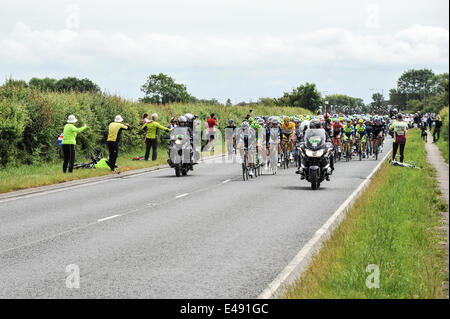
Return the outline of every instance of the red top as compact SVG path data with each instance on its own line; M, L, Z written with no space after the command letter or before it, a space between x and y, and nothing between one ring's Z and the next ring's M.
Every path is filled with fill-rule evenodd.
M218 126L218 122L214 119L211 118L207 120L208 125L209 129L213 130L212 129L215 127L213 126Z

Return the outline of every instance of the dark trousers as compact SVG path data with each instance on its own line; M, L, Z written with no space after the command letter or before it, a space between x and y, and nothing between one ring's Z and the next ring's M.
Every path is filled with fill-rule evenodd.
M152 150L152 161L155 161L157 158L157 138L153 139L148 139L147 137L146 141L146 145L145 160L148 160L150 155L150 147Z
M439 140L440 136L440 128L438 129L435 128L433 132L433 142L437 142ZM436 140L436 136L437 134L437 138Z
M72 173L75 159L75 144L62 144L63 155L64 159L63 166L63 173L66 173L68 167L70 173Z
M393 160L395 160L398 149L400 146L400 162L404 163L403 162L404 158L404 154L405 144L403 144L393 143Z
M114 171L116 162L118 155L119 150L119 146L118 142L113 142L109 141L108 143L109 155L109 162L110 168L113 172Z

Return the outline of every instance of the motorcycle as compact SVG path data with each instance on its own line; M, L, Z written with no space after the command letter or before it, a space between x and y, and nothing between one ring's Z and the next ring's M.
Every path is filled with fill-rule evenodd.
M326 142L326 132L322 129L308 129L300 146L301 154L301 164L299 172L302 178L311 183L311 187L314 191L319 188L322 181L326 180L329 181L329 177L332 173L332 169L330 165L331 161L333 161L333 147L332 143Z
M177 127L172 130L170 137L170 144L168 152L169 156L168 163L171 168L174 168L176 177L180 177L181 175L186 176L189 170L193 170L193 165L195 165L192 159L193 151L191 146L190 135L187 127Z

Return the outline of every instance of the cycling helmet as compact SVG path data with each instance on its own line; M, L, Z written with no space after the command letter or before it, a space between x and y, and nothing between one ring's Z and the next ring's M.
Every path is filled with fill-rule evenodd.
M293 117L292 115L290 118L290 121L294 121L295 119L294 115Z
M271 121L271 123L275 124L279 124L277 123L279 122L277 118L273 117Z
M263 125L265 121L263 121L265 120L261 118L260 119L259 118L257 122L259 125Z
M300 119L298 118L296 118L292 121L294 121L294 123L300 123Z
M228 122L230 124L234 122L233 119L229 119Z
M188 121L192 121L194 119L194 115L191 114L191 113L187 113L184 115L185 117Z
M241 127L244 131L245 130L249 128L250 127L248 122L247 121L243 121L245 122L242 122Z
M307 115L306 118L306 120L310 121L309 120L311 119L309 115Z
M254 122L254 118L250 117L248 119L249 124L250 123Z
M377 123L381 123L381 118L376 118L375 121Z
M321 122L318 120L315 119L311 121L310 124L310 128L315 129L313 128L319 129L317 128L321 128Z
M362 119L359 119L358 123L361 124L365 123L363 122L365 121L361 118Z
M178 122L181 123L186 123L187 122L187 118L185 116L182 116L178 117Z

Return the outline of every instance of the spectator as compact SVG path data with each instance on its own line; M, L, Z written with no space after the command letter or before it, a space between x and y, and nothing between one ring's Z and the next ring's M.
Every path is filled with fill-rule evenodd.
M119 174L121 173L115 170L117 157L118 157L119 148L119 144L122 130L129 130L130 126L127 124L123 124L123 119L119 114L115 118L114 122L110 123L109 128L107 141L109 152L109 163L111 171L113 171Z
M209 143L208 149L211 149L211 153L214 153L216 134L216 126L220 125L219 124L214 113L211 113L210 117L207 121L208 128L207 126Z
M432 118L431 114L429 114L427 119L427 123L429 127L430 132L431 132L432 126Z
M408 128L408 127L407 123L403 121L403 118L401 114L397 114L397 121L395 121L391 124L390 129L394 133L393 150L393 155L392 160L395 161L398 149L400 149L400 162L404 163L403 162L404 158L404 150L406 142L406 135Z
M62 143L62 148L64 157L63 166L63 173L66 173L68 167L70 173L72 173L75 159L76 149L75 151L76 142L76 138L78 134L87 129L87 124L80 128L76 128L76 124L77 120L74 115L69 115L67 123L64 127Z
M442 125L442 121L441 120L440 115L437 115L437 116L434 122L435 123L434 127L433 136L433 143L436 143L440 138L440 133ZM436 137L437 134L437 139Z
M172 129L178 126L178 123L177 118L173 117L172 117L169 123L168 128L171 129Z
M157 158L157 154L158 136L159 130L162 130L166 132L170 132L172 130L171 129L163 126L157 122L158 118L158 116L156 113L152 114L152 122L143 124L142 129L143 129L147 128L146 145L146 150L145 154L144 159L148 161L149 160L150 152L150 147L152 150L152 161L155 161Z
M149 120L149 115L146 111L143 115L143 120L142 118L141 124L150 123L151 123L151 120ZM145 132L144 143L146 142L146 129L143 131Z

